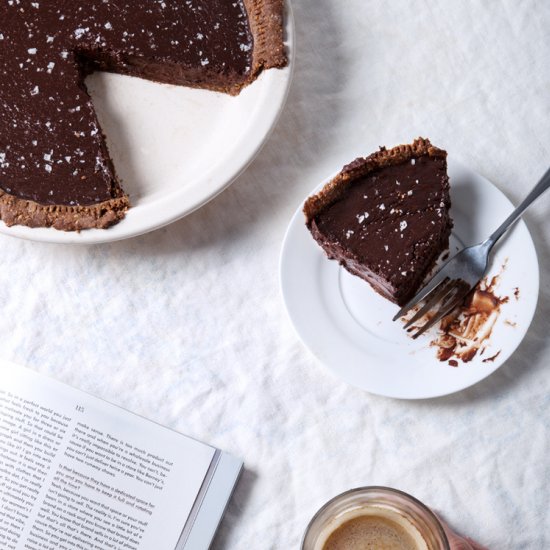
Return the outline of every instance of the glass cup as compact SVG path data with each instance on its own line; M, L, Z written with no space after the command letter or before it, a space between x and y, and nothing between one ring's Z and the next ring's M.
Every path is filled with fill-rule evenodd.
M301 550L321 550L324 543L330 534L339 527L338 519L363 508L368 509L368 514L373 515L374 509L379 508L388 513L406 520L421 536L428 550L450 550L449 543L441 524L433 512L417 499L401 491L387 487L375 486L369 486L350 490L339 495L327 502L314 516L307 527L301 545Z

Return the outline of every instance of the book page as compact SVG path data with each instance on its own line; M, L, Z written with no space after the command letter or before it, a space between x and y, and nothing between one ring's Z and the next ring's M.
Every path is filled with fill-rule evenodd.
M9 550L66 550L83 549L174 550L215 454L215 449L80 391L18 366L0 363L0 547Z

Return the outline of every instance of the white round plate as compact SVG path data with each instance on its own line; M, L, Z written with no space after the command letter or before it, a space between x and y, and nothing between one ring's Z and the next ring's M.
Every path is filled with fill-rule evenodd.
M86 83L108 142L109 150L119 177L132 205L124 220L106 230L91 229L80 233L59 231L49 228L8 227L0 221L0 233L35 241L80 244L99 243L120 240L148 232L173 222L199 208L229 186L257 155L274 127L283 108L290 85L294 62L294 25L290 2L286 2L285 42L290 62L285 68L265 70L259 78L235 97L220 93L155 83L136 78L107 73L95 73L87 79Z
M349 274L334 261L329 261L306 229L301 204L288 227L282 250L280 269L282 293L290 317L300 338L315 356L346 382L372 393L396 398L411 399L429 398L449 394L471 386L488 376L503 364L519 345L529 326L535 312L539 286L538 262L533 242L524 221L520 221L494 249L489 276L501 273L494 293L499 297L509 296L509 301L501 306L501 311L483 355L477 354L472 361L454 367L437 359L435 349L429 345L436 335L436 329L414 341L403 329L402 321L392 322L398 307L376 294L366 282ZM474 244L487 238L514 208L509 200L488 180L449 158L448 167L451 184L452 215L454 226L451 242L451 253L459 246ZM492 361L482 361L498 352L498 356ZM518 298L513 293L519 288Z

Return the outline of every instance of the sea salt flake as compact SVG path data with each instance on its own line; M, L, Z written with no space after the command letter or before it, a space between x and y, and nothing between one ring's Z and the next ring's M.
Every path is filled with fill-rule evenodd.
M386 252L389 250L389 246L388 245L384 245L384 248Z
M39 92L39 86L35 86L31 91L32 92L30 92L32 96L34 96L38 94Z
M415 165L416 163L416 161L413 157L411 160L411 165Z
M29 55L36 55L37 51L37 48L29 48L28 51Z
M407 222L403 220L403 221L400 222L400 231L402 231L407 228Z
M379 205L379 209L381 210L385 210L385 206L383 202L382 204Z
M79 39L85 34L89 31L89 27L85 27L87 28L77 28L74 32L74 34L75 38Z
M410 189L407 193L408 196L412 196L413 195L413 191L411 190Z
M349 239L354 233L354 231L353 230L349 230L347 231L346 232L346 238Z
M49 173L53 172L52 171L52 166L48 164L44 165L45 170Z

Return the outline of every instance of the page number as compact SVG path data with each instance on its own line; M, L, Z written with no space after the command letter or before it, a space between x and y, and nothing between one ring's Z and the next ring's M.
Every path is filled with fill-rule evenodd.
M85 411L84 407L80 405L76 405L76 407L75 407L77 412L83 413Z

